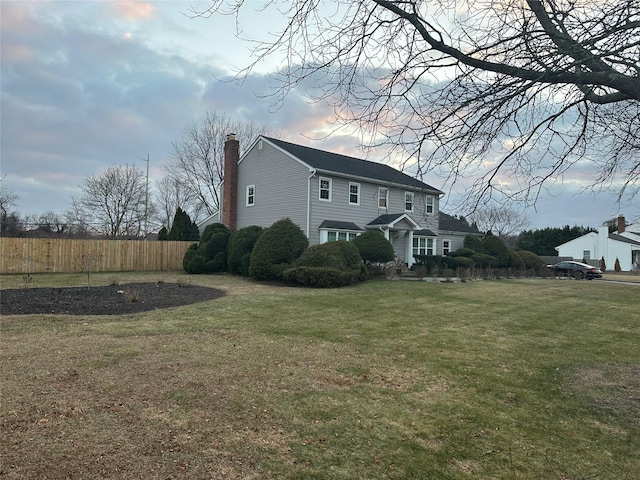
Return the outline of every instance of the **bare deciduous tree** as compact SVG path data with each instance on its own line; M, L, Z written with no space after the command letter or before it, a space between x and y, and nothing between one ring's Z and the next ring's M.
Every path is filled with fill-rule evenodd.
M529 227L530 221L524 213L514 208L507 207L500 205L478 207L470 217L473 224L475 224L480 231L485 232L491 231L495 235L502 237L509 237L517 235Z
M241 152L260 134L269 134L269 130L266 126L256 124L252 122L239 122L231 120L226 114L218 112L209 112L198 121L187 127L181 139L173 143L173 158L165 167L169 184L185 186L189 189L188 194L190 199L195 198L194 206L182 205L178 206L195 215L189 215L195 220L200 220L203 214L210 215L216 212L220 207L219 189L223 176L224 144L228 133L235 133L240 141Z
M201 217L202 206L196 197L193 189L182 180L173 175L168 174L156 182L156 200L157 212L156 219L158 223L170 229L175 214L178 208L180 208L188 213L191 219Z
M72 206L67 216L85 227L88 231L110 238L139 236L143 231L145 221L146 177L142 170L134 166L111 166L99 175L89 176L83 181L81 198L72 198ZM152 204L148 210L153 211Z
M14 208L19 197L16 193L7 186L5 182L6 174L0 175L0 214L4 219L9 213L9 211L13 206Z
M294 0L283 14L285 20L283 29L266 42L256 38L255 61L240 72L239 77L246 76L267 57L281 54L285 66L278 72L282 83L278 99L307 79L312 79L313 98L333 102L339 123L357 125L366 133L365 143L372 147L389 146L391 156L397 148L420 175L433 170L447 174L450 184L472 177L472 187L467 189L467 203L475 207L493 197L533 203L543 189L587 164L597 172L591 179L591 189L612 188L620 200L634 197L640 189L640 88L640 3L627 0L596 1L590 0L468 0L462 3L449 0L336 0L329 2ZM208 10L193 12L201 16L223 14L238 15L241 10L250 8L250 2L212 0ZM267 1L265 8L280 8L276 1Z

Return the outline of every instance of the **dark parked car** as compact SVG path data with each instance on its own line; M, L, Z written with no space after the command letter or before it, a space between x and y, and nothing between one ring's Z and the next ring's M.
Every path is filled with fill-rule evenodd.
M598 268L584 263L573 261L563 261L549 267L553 270L555 276L569 276L577 279L581 279L585 278L589 280L596 278L602 278L602 271Z

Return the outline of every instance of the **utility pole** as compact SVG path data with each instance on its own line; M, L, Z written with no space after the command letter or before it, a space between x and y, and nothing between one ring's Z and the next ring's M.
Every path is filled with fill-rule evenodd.
M149 165L150 161L149 154L147 154L147 158L141 161L146 161L146 178L145 201L145 240L147 239L148 233L148 211L149 189Z

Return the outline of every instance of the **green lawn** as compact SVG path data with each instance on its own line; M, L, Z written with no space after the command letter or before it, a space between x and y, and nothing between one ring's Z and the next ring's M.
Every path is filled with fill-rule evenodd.
M0 477L12 478L279 479L583 479L635 479L640 466L640 287L594 281L550 280L480 281L454 284L396 281L373 281L343 289L327 290L262 285L231 276L192 276L190 282L225 289L229 294L222 299L189 306L120 317L15 316L0 319L2 380ZM82 284L82 275L35 275L31 287ZM116 274L120 281L178 280L180 273ZM3 277L2 287L20 286L23 277ZM114 275L93 274L92 284L107 284Z

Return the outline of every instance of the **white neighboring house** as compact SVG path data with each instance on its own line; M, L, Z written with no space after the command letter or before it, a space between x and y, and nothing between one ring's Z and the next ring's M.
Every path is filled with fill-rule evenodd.
M604 259L608 270L613 270L617 258L622 271L638 270L640 263L640 222L625 226L625 220L623 216L618 216L618 231L609 235L607 225L599 226L597 232L592 232L555 247L559 257L571 257L579 261L583 259L588 261Z

